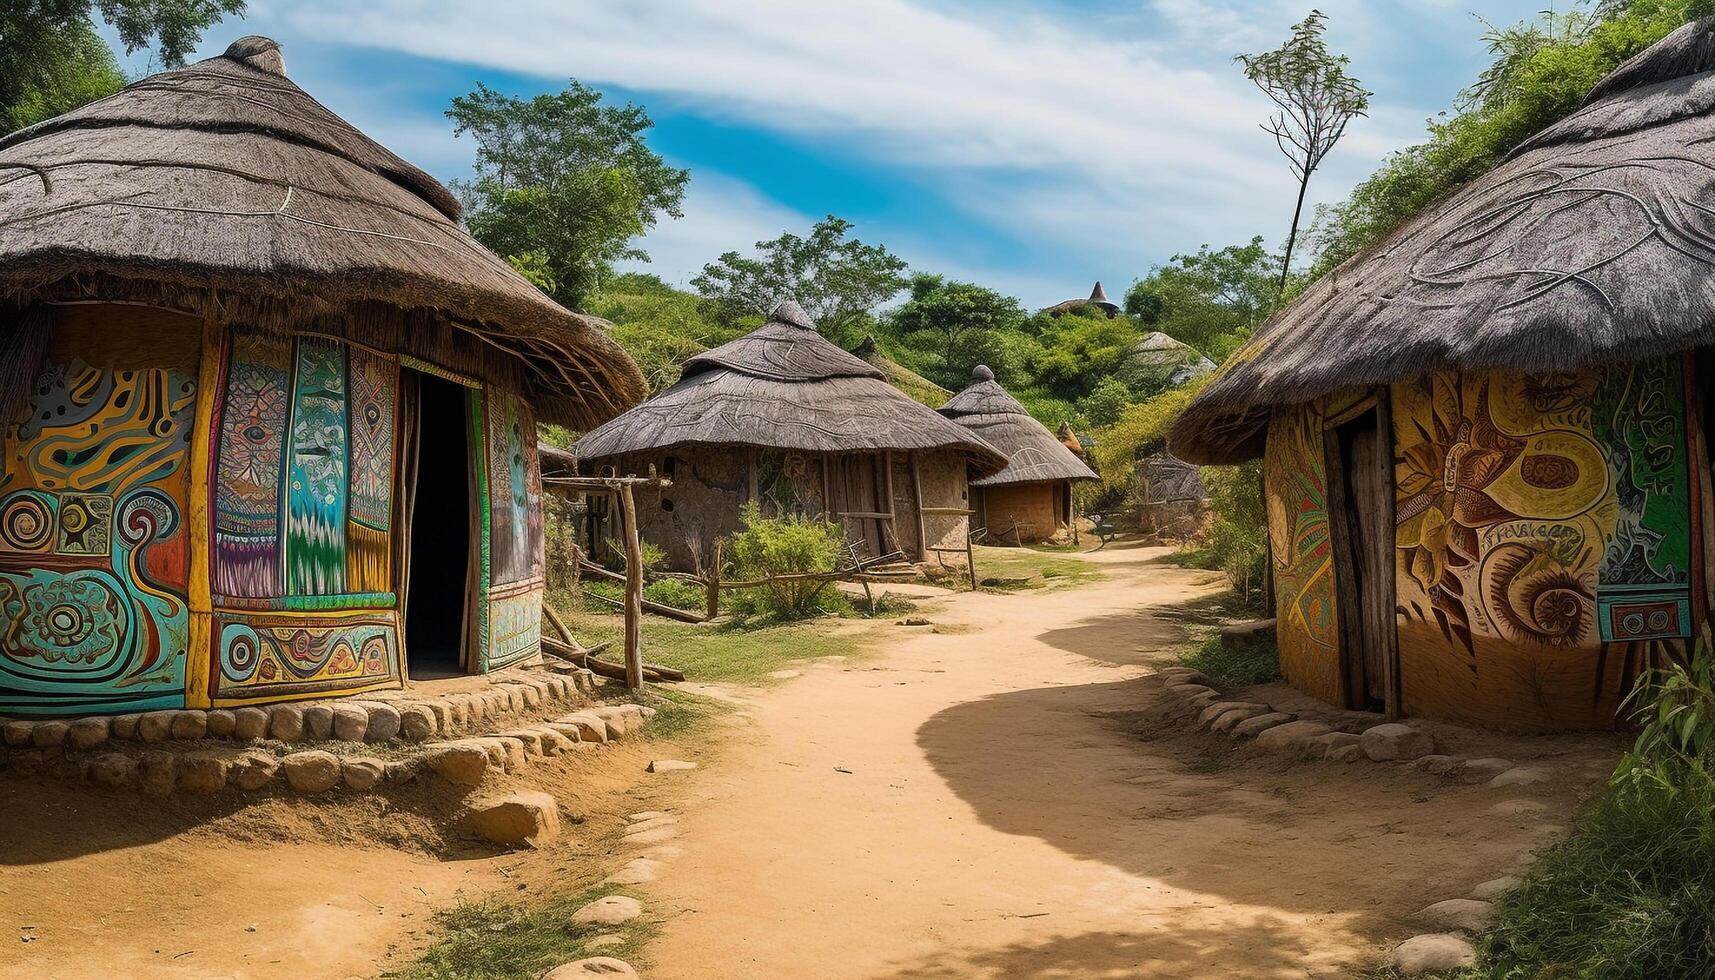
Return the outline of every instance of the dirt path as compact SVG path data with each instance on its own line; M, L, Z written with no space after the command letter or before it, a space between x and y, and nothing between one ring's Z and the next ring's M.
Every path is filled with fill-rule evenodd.
M1113 548L1091 555L1109 574L1105 581L1051 594L964 595L928 615L944 632L898 629L896 642L878 658L808 668L798 679L748 698L737 745L685 780L674 803L683 816L683 854L663 879L647 887L665 929L650 949L650 977L1291 977L1360 975L1387 940L1411 933L1402 916L1516 866L1570 812L1577 790L1567 780L1534 795L1542 806L1517 807L1520 791L1463 786L1393 766L1286 763L1216 737L1149 726L1147 708L1159 688L1144 664L1177 641L1176 626L1149 611L1203 597L1220 588L1217 576L1153 563L1159 552Z

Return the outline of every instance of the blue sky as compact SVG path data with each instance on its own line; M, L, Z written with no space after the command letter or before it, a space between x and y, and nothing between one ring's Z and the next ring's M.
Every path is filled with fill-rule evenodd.
M1175 252L1285 234L1294 187L1284 161L1259 127L1269 108L1237 71L1232 55L1272 48L1314 4L1329 14L1331 45L1351 56L1353 72L1375 93L1370 118L1356 121L1311 187L1313 202L1338 200L1390 150L1422 137L1423 127L1486 63L1480 18L1500 25L1533 16L1546 0L1038 0L486 0L251 0L247 18L221 24L207 35L200 53L214 55L242 33L264 33L281 41L292 78L347 119L443 180L466 174L473 149L453 136L442 110L479 80L521 96L560 88L568 76L647 107L657 123L649 142L692 176L683 220L664 222L645 240L654 273L682 285L714 256L834 213L856 223L858 237L886 244L918 268L982 282L1039 306L1084 293L1098 277L1115 293ZM127 61L134 72L148 64L141 54Z

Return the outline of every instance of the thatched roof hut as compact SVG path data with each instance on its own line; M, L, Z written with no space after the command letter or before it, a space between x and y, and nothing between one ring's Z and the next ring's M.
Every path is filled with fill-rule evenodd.
M536 656L545 575L536 419L595 426L636 401L646 389L636 366L591 320L559 307L467 234L448 189L350 126L289 81L275 42L248 36L214 59L138 81L110 97L0 139L0 660L0 711L49 715L248 705L398 688L415 672L486 672Z
M673 565L694 566L716 539L736 528L743 503L754 500L768 513L828 514L846 521L849 535L873 557L898 551L915 560L959 536L951 521L916 521L925 507L938 512L965 506L965 466L985 475L1005 467L1007 458L979 437L890 386L881 370L826 340L794 301L781 303L763 327L686 361L680 382L584 436L573 449L585 466L643 473L651 464L676 482L652 523L640 518L641 533L665 547Z
M1683 26L1603 79L1577 111L1526 140L1499 164L1327 275L1271 320L1210 381L1172 430L1173 452L1195 462L1228 463L1263 456L1283 671L1293 684L1333 702L1526 730L1613 725L1622 699L1648 667L1682 657L1715 603L1710 458L1710 343L1715 331L1715 177L1707 148L1715 136L1715 18Z
M888 382L913 399L931 408L938 408L952 397L952 392L899 363L881 352L874 337L869 334L851 353L882 371Z
M1073 518L1070 482L1098 479L1097 475L995 380L993 372L984 364L974 368L970 384L939 409L941 413L976 434L1008 456L1008 465L998 472L971 480L976 495L972 505L995 541L1031 541L1047 539L1070 525Z
M1160 331L1151 331L1132 347L1121 373L1129 383L1154 387L1175 387L1214 371L1218 366L1196 349Z
M460 204L447 189L328 110L289 79L277 44L266 37L245 37L219 57L140 80L109 97L0 138L0 296L17 303L98 297L217 309L227 319L270 330L325 329L362 341L468 361L494 345L520 360L542 417L582 429L600 423L641 398L647 390L635 364L590 319L562 308L472 238L459 222ZM349 322L348 314L375 305L405 312L390 322ZM458 335L435 336L430 324L449 324Z
M1110 301L1101 282L1097 281L1088 297L1069 299L1046 308L1042 311L1053 317L1058 317L1067 313L1092 308L1104 314L1110 319L1119 315L1120 307Z

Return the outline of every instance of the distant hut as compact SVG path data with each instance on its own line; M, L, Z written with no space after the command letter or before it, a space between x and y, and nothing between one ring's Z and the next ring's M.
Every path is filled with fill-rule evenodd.
M1056 432L1056 437L1065 448L1080 460L1085 460L1085 452L1081 441L1071 426L1069 421L1063 420Z
M994 380L993 371L981 364L972 372L972 383L938 410L1007 455L1008 463L1002 471L972 478L972 508L993 543L1037 543L1053 537L1073 522L1072 482L1098 479L1095 473Z
M1003 467L1006 459L982 439L894 389L879 369L825 339L795 302L783 302L760 329L687 360L678 383L583 437L573 448L582 466L597 472L644 473L651 467L673 482L670 490L642 492L638 505L640 536L664 549L669 567L691 571L706 562L715 541L739 528L742 506L754 500L765 516L826 516L839 522L859 554L872 559L896 553L915 563L942 555L962 566L968 525L967 466L988 474ZM594 547L605 532L599 524L590 533Z
M1515 729L1608 727L1642 670L1684 656L1715 603L1709 438L1715 427L1711 323L1715 321L1715 172L1709 164L1715 118L1715 21L1703 19L1682 27L1599 82L1580 109L1525 141L1506 160L1320 280L1262 328L1201 393L1171 433L1177 454L1205 464L1263 461L1282 668L1290 683L1331 703Z
M583 318L556 305L462 230L458 202L442 185L341 120L288 80L275 42L248 36L217 58L138 81L115 95L0 139L0 641L0 711L33 715L239 705L400 687L408 674L494 670L537 654L543 574L536 419L588 428L642 397L643 379L622 350Z
M866 336L860 344L852 350L853 354L882 371L889 383L913 399L931 408L938 408L953 396L951 392L881 353L873 336Z
M1162 332L1156 331L1146 334L1133 348L1121 370L1133 387L1148 390L1156 390L1179 386L1214 371L1217 365L1196 349Z
M1120 307L1110 301L1100 281L1096 281L1089 297L1069 299L1046 308L1042 311L1052 317L1057 318L1069 312L1074 313L1092 308L1104 314L1111 320L1119 315Z

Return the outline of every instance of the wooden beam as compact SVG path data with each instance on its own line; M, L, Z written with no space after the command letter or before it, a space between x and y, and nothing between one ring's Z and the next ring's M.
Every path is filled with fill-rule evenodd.
M910 469L914 502L916 510L916 523L918 539L918 561L924 560L929 552L925 529L924 513L918 453L914 450L909 453Z

